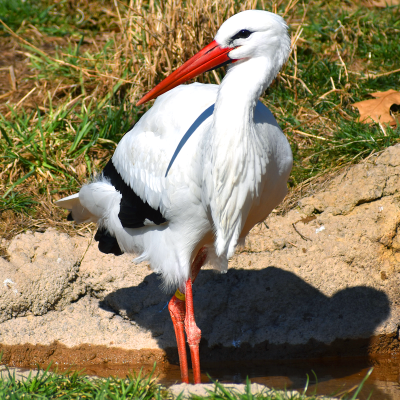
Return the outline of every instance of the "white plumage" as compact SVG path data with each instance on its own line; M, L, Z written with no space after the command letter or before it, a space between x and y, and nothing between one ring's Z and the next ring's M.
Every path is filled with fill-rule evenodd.
M141 228L123 228L118 217L121 195L108 181L100 176L84 186L79 193L56 203L73 211L73 217L77 222L92 221L106 228L117 240L121 250L138 254L137 261L148 261L153 269L163 275L166 286L183 286L189 276L191 263L202 245L209 248L208 261L219 270L225 271L239 241L243 241L250 229L265 218L280 203L287 191L286 184L292 165L290 146L272 114L258 99L277 74L288 55L290 43L283 20L274 14L263 11L246 11L231 18L222 25L214 40L225 48L231 37L241 28L253 32L248 39L239 39L236 48L229 53L230 58L240 60L231 65L220 86L195 83L177 87L160 96L153 106L121 140L112 158L113 164L124 180L140 198L155 209L159 208L167 222L160 225L147 225ZM212 105L215 111L203 121L181 150L166 178L165 172L179 141L197 118Z

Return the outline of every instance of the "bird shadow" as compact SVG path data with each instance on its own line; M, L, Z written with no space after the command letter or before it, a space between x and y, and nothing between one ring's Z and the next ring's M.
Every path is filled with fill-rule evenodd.
M370 339L374 334L374 329L389 316L390 310L389 300L385 293L373 288L362 286L349 287L339 291L331 296L326 295L291 272L271 266L265 269L255 270L230 269L226 274L219 274L209 270L202 270L194 285L194 304L196 321L202 332L202 339L200 345L200 356L204 365L211 363L258 362L267 360L300 359L314 359L324 357L341 357L345 356L362 357L368 355ZM178 363L178 358L174 333L167 306L171 295L160 290L160 278L154 273L145 278L138 286L119 289L107 295L99 305L131 320L131 322L151 332L161 348L165 350L169 363ZM347 367L345 374L350 374Z

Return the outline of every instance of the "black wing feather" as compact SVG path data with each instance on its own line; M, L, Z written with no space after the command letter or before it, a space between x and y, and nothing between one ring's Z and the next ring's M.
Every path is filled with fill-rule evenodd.
M152 208L148 203L143 201L133 190L131 187L126 184L114 166L111 159L107 164L103 171L103 176L109 179L110 183L123 195L120 204L120 211L118 215L119 218L123 227L128 228L139 228L145 226L143 222L147 219L153 222L157 225L164 223L166 220L161 213L159 209Z
M157 225L164 223L166 220L161 213L159 207L157 210L153 208L146 202L142 201L129 185L126 184L110 160L105 167L102 173L118 191L123 195L120 204L120 211L118 215L123 227L128 228L138 228L143 227L146 219L151 221ZM115 237L110 234L106 228L102 227L97 230L94 239L99 242L98 247L100 251L107 254L111 253L117 256L123 254ZM70 221L74 220L70 212L66 220ZM133 125L129 130L133 129Z
M123 253L119 246L117 241L115 237L114 237L104 228L99 228L96 233L94 238L98 243L99 241L98 247L101 252L108 254L113 254L117 256L122 255Z
M122 197L120 204L120 211L118 215L119 218L123 227L128 228L139 228L145 226L143 222L147 219L158 225L166 221L159 209L155 210L146 202L143 202L130 186L126 184L110 160L107 164L103 171L103 176L107 178L114 187L121 193ZM117 256L123 254L115 237L110 234L105 228L100 228L96 231L95 240L99 242L98 247L101 252L108 254L113 254Z
M157 210L153 208L146 202L142 201L129 185L126 184L110 160L105 167L102 173L122 196L120 204L120 211L118 215L123 227L128 228L139 228L145 226L144 221L147 219L157 225L164 223L166 220L161 213L159 207ZM102 227L97 230L94 239L99 242L98 247L101 252L108 254L113 254L117 256L123 254L115 237L110 234L106 228ZM74 220L70 212L66 220L70 221Z

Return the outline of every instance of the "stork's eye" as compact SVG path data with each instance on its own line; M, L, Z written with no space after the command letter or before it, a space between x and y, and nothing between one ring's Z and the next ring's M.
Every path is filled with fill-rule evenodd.
M249 37L252 33L251 31L243 29L244 30L241 30L230 39L233 41L237 39L244 39Z

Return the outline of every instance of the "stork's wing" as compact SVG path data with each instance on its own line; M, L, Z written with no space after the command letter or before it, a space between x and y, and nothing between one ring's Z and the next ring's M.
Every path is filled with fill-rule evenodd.
M204 85L195 83L190 85L182 85L159 97L153 106L127 134L123 137L114 154L112 160L114 166L125 182L142 200L155 210L159 209L164 217L168 219L167 213L172 207L173 197L177 190L185 186L193 190L200 200L201 174L202 137L211 124L212 110L218 88L216 85ZM170 169L166 177L169 164ZM181 141L186 135L186 140Z

